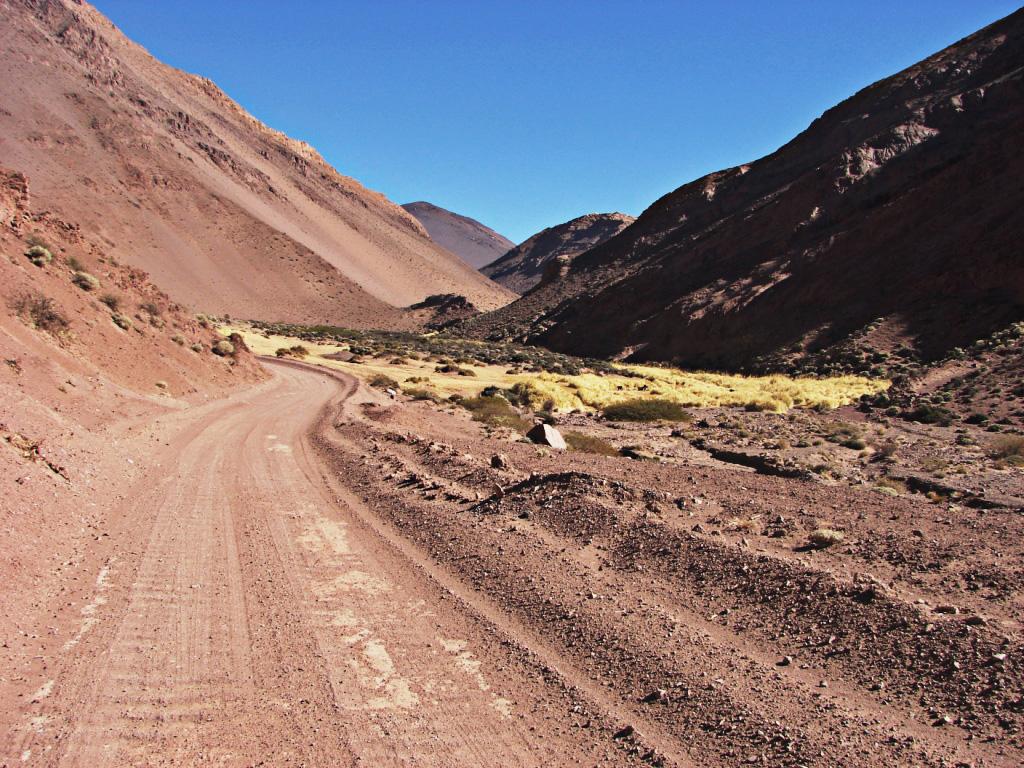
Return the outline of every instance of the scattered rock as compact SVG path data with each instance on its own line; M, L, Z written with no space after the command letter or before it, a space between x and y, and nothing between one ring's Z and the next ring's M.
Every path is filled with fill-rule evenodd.
M548 446L557 450L567 450L567 445L561 433L554 427L545 423L541 423L536 425L527 433L527 437L534 443Z

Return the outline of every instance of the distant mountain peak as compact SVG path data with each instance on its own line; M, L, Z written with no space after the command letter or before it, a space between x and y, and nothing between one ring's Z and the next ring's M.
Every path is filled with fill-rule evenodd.
M458 214L426 201L415 201L401 206L422 224L434 242L457 256L476 270L512 249L515 244L510 240L472 218Z

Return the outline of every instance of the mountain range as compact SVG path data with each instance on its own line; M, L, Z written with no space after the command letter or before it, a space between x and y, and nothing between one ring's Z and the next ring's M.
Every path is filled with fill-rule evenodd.
M512 304L472 321L466 330L486 339L511 338L587 356L669 361L686 366L737 369L782 362L794 364L857 337L886 355L907 345L927 360L942 356L1024 316L1024 261L1019 242L1024 223L1024 11L1019 11L899 73L866 88L820 116L803 132L769 156L697 179L656 200L628 229L574 259L566 273Z

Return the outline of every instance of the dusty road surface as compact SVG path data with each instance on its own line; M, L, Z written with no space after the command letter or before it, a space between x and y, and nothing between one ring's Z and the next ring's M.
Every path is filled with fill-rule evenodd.
M130 426L135 455L145 468L76 555L58 566L31 615L9 616L0 653L7 666L0 678L1 765L535 766L587 765L734 766L1018 766L1024 754L1020 605L1014 585L1022 519L1012 510L968 510L941 518L928 500L896 499L865 489L763 475L727 464L666 464L576 453L555 454L471 421L465 409L388 397L349 378L295 363L276 362L270 380L232 397ZM803 547L800 529L851 511L849 544L818 551ZM968 535L973 556L988 563L983 590L959 587L956 578Z
M324 404L345 394L339 380L278 366L272 382L209 407L168 442L163 462L134 487L133 497L112 515L110 550L88 585L93 595L80 614L80 626L64 628L64 643L46 664L45 681L8 713L3 765L121 766L126 765L383 765L494 766L593 763L628 759L605 735L572 726L572 705L558 687L549 686L535 661L503 644L488 624L325 489L304 438Z

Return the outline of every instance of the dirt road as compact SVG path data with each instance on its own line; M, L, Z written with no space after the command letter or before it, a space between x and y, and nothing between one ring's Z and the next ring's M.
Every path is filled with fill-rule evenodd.
M6 744L5 764L87 766L156 765L542 765L598 762L617 751L607 739L572 727L570 707L527 660L519 659L489 631L490 627L326 490L304 437L319 411L344 388L337 380L277 366L273 382L210 407L169 442L165 461L136 486L133 498L111 516L112 546L91 587L92 596L48 671L49 679L25 702Z
M765 499L779 521L840 503L856 505L873 530L893 529L893 541L915 540L904 528L922 526L923 510L872 494L709 466L669 466L575 453L555 455L499 434L487 434L461 410L390 399L345 377L276 362L271 380L240 394L141 426L145 471L78 560L62 565L49 599L1 651L12 669L0 679L0 730L5 736L1 765L92 766L150 765L459 766L595 765L712 766L1007 766L1020 764L1019 630L1007 609L990 600L967 613L931 609L951 596L948 583L886 571L882 558L853 563L858 550L811 552L725 525L726 504Z

